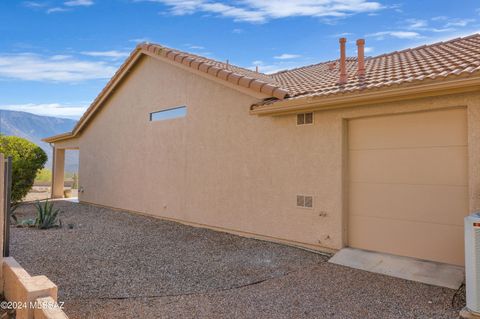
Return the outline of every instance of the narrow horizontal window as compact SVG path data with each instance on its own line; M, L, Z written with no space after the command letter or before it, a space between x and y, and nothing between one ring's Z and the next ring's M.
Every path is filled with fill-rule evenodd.
M180 106L178 107L172 108L159 111L150 113L150 121L158 121L172 119L186 116L187 111L187 107L185 106Z

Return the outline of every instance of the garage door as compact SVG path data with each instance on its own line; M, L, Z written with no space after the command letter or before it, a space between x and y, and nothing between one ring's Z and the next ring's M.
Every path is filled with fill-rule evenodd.
M467 157L467 118L465 108L356 119L350 121L348 131L349 143L349 191L348 243L351 247L383 252L452 264L463 265L463 217L468 214Z

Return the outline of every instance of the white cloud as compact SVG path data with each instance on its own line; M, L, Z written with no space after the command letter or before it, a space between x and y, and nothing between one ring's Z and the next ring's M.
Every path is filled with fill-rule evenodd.
M445 28L454 27L464 27L471 23L475 21L474 19L450 19L444 26Z
M22 53L18 54L0 54L0 78L7 78L24 80L39 81L74 82L96 79L101 79L110 78L116 70L116 66L102 61L90 61L82 60L68 56L59 56L47 57L36 54L28 53Z
M277 56L274 56L274 59L282 60L293 59L301 57L301 55L295 54L289 54L285 53Z
M125 58L129 56L129 52L126 52L114 50L109 50L111 51L85 51L81 52L81 54L94 57L102 57L116 59L120 59Z
M461 28L467 26L473 22L475 22L475 19L463 18L453 18L445 16L438 16L431 18L431 21L438 23L436 24L442 23L442 25L437 27L438 28L428 29L431 31L438 32L453 31L457 28Z
M275 73L281 71L298 67L303 66L304 66L304 64L300 62L286 61L279 61L275 63L265 63L262 61L258 60L252 62L250 67L247 67L252 70L256 70L256 67L258 67L259 72L269 74Z
M138 38L130 39L129 42L138 43L136 44L146 42L151 42L151 40L149 38L145 37L141 38Z
M354 33L348 32L341 32L343 33L339 33L331 35L331 37L336 38L346 37L349 36L354 35Z
M204 50L205 48L205 47L198 45L188 45L188 48L194 50Z
M377 39L380 40L390 37L401 39L415 39L422 38L422 34L421 36L418 32L410 31L383 31L365 35L368 37L372 37Z
M374 48L372 47L365 47L364 49L364 53L370 53L374 51Z
M51 7L53 8L49 8L46 12L48 14L53 13L64 12L69 11L69 9L61 7Z
M410 29L422 29L428 26L428 22L426 20L420 19L407 19L406 21L408 25L407 27Z
M236 28L232 30L232 33L239 34L243 33L244 31L245 30L238 28Z
M94 1L92 0L70 0L72 1L68 1L64 2L64 5L67 6L90 6L94 4Z
M80 118L87 108L86 105L77 106L71 105L63 105L59 103L39 104L29 103L27 104L22 104L0 105L0 109L6 110L17 111L21 111L31 113L38 115L60 117L77 119Z
M406 26L404 27L409 30L420 31L434 32L437 33L443 32L454 31L455 30L449 27L434 27L430 26L430 22L433 21L433 22L438 24L438 21L442 21L445 19L449 19L446 17L441 16L443 17L437 17L433 18L429 21L421 19L407 19L401 24Z
M197 12L210 13L219 16L232 18L236 21L259 23L265 22L272 19L276 19L299 16L318 17L335 17L337 18L359 13L365 13L377 11L384 7L378 2L369 0L298 0L294 1L274 0L239 0L233 3L226 4L224 3L206 0L143 0L147 1L161 3L169 7L172 14L177 15L183 15L192 14Z
M47 6L47 4L42 2L30 1L24 1L23 4L26 7L35 9L39 8L43 8Z

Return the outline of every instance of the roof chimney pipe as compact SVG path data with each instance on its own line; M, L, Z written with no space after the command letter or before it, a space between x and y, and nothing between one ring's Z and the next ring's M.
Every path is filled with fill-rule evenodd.
M358 39L356 42L357 45L358 57L357 63L358 65L357 75L360 76L364 76L365 74L365 59L364 54L365 40L363 39Z
M347 39L345 38L341 38L339 39L340 47L340 73L339 84L345 84L347 81L346 62L346 45Z

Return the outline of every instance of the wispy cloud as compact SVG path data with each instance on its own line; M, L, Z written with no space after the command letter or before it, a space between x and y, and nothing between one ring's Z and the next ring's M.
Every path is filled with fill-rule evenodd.
M83 113L84 113L88 106L84 105L68 105L57 103L51 103L41 104L29 103L27 104L20 104L0 105L0 109L4 110L19 111L31 113L38 115L60 117L76 119L80 118Z
M301 57L301 55L297 54L289 54L285 53L277 56L274 56L274 59L283 60L293 59Z
M70 10L70 9L62 7L53 7L48 9L47 8L46 13L50 14L53 13L65 12Z
M98 57L102 57L114 59L120 59L125 58L129 56L129 52L120 51L114 50L110 50L108 51L83 51L80 53L87 56Z
M103 61L90 61L82 60L69 56L57 56L47 57L31 53L21 53L19 54L0 54L0 78L6 78L23 80L40 81L69 82L77 82L86 80L110 78L114 73L117 66Z
M141 37L143 38L134 38L129 40L129 42L137 43L138 45L138 43L147 42L151 42L151 40L150 39L146 37Z
M25 1L21 4L23 4L23 6L30 8L37 9L46 7L47 5L46 3L33 1Z
M409 30L417 31L432 32L443 32L452 31L454 30L450 28L440 27L435 27L431 26L431 22L437 20L430 19L433 21L429 21L424 19L408 19L406 20L401 22L402 26Z
M345 37L349 36L354 35L353 33L349 32L344 32L340 33L332 34L331 37L336 38Z
M423 19L408 19L406 20L407 26L407 28L412 29L422 29L428 26L428 21Z
M471 23L475 21L474 19L451 19L449 20L448 20L444 27L446 28L453 27L464 27Z
M92 6L95 2L92 0L68 0L70 1L65 1L56 5L52 4L48 1L24 1L22 6L35 10L45 10L46 14L65 12L70 11L76 7L85 7Z
M447 27L453 26L456 27L464 27L470 24L475 21L475 19L467 18L454 18L446 16L437 16L430 19L433 21L444 23L444 26Z
M281 60L274 63L264 63L266 62L259 60L257 60L252 62L250 67L248 67L249 69L254 70L258 67L259 72L263 73L270 74L289 69L296 68L302 66L306 65L305 64L304 62L296 62L288 60Z
M178 15L186 15L199 12L208 13L218 16L230 18L239 21L257 23L262 23L274 19L278 19L290 17L326 17L338 18L345 17L353 14L374 12L384 8L379 2L367 0L299 0L295 1L273 0L241 0L228 4L217 1L201 0L191 0L187 1L177 0L142 0L147 1L160 3L168 7L171 14Z
M375 38L381 40L390 37L401 39L417 39L422 38L422 35L417 32L411 31L382 31L380 32L372 33L365 36Z
M188 48L194 50L204 50L205 48L204 46L196 45L187 45Z
M94 4L94 1L90 0L70 0L72 1L68 1L64 2L64 5L67 6L72 6L70 7L77 6L90 6Z

